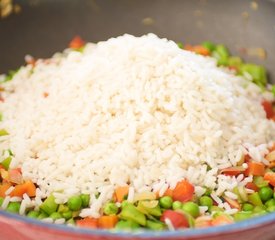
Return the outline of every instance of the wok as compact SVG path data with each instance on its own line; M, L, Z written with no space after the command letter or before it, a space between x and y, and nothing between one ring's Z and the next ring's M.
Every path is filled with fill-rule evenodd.
M222 43L229 47L232 54L239 55L247 61L263 65L267 68L270 81L275 82L275 2L266 0L259 1L239 0L222 1L217 0L85 0L18 0L13 2L21 7L20 13L14 13L4 19L0 19L0 73L4 73L11 69L15 69L24 63L24 56L29 53L36 58L43 58L50 57L54 52L59 51L67 47L68 43L75 35L80 35L84 40L96 42L127 33L133 34L138 36L146 33L153 32L159 36L185 43L198 44L205 40ZM234 239L238 238L259 239L275 239L274 225L275 221L275 213L231 225L204 229L156 233L149 232L138 234L119 233L113 234L107 231L79 229L43 223L30 219L0 211L1 234L0 239L119 239L221 239ZM257 50L264 54L258 55Z

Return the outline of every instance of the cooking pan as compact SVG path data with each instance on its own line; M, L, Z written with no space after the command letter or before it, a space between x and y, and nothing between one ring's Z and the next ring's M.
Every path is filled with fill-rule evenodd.
M275 83L275 2L266 0L257 1L243 0L232 0L228 1L214 0L81 0L18 0L13 2L17 10L0 20L0 73L4 73L9 70L17 68L24 63L24 56L29 53L36 58L46 58L51 56L54 52L59 51L67 47L68 43L75 35L80 35L84 40L96 42L127 33L133 34L137 36L147 33L152 32L159 36L185 43L197 44L207 40L217 43L222 43L229 47L232 54L239 55L247 61L266 66L270 81ZM0 211L1 234L0 239L111 239L225 239L247 238L252 239L275 239L275 213L231 225L212 228L170 232L148 232L139 234L121 233L113 234L107 231L81 229L44 223Z

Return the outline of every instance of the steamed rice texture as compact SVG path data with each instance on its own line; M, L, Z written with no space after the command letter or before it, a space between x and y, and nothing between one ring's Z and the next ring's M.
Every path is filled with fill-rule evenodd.
M223 69L217 67L215 60L209 57L203 57L181 49L174 42L159 38L151 33L141 37L126 35L95 44L87 44L83 53L75 51L66 51L62 54L57 54L48 61L39 60L34 68L30 65L23 67L11 82L5 84L4 102L0 106L3 117L0 128L8 131L9 135L4 137L0 146L1 150L10 149L15 153L10 167L21 166L24 179L31 179L39 186L36 199L37 204L45 197L53 193L58 203L65 203L70 196L82 193L91 193L90 207L81 211L82 216L98 216L103 203L111 199L115 188L129 184L133 192L153 191L162 194L169 187L174 188L178 181L185 178L195 185L197 195L202 195L205 187L215 188L214 196L218 198L225 191L230 192L234 187L251 181L251 177L240 179L219 174L219 169L237 165L244 154L250 153L254 161L265 162L264 157L275 138L275 123L267 119L261 104L263 98L272 98L268 95L264 96L256 85ZM101 193L98 199L94 195Z

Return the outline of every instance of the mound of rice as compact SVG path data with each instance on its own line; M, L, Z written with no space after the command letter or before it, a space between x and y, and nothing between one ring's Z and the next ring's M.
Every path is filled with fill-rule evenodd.
M218 67L213 59L204 57L179 49L174 42L150 34L140 37L126 35L95 44L88 44L83 52L69 51L65 54L57 54L49 60L39 60L34 69L29 65L22 68L12 81L5 85L4 102L0 106L0 110L4 115L0 128L6 129L10 134L2 139L1 150L10 149L14 152L12 167L21 166L24 179L31 179L39 185L38 198L43 198L53 192L58 202L63 203L67 201L68 197L80 193L91 193L91 208L82 211L82 216L97 216L100 208L105 201L111 198L116 187L131 184L130 193L148 191L159 191L161 195L169 186L173 188L179 180L186 178L195 185L197 195L203 194L203 186L215 188L214 197L231 190L238 184L244 184L250 178L238 179L218 174L219 169L237 165L244 153L250 153L256 161L265 162L264 156L271 141L275 140L275 123L267 119L261 104L263 96L257 86ZM97 192L101 193L99 199L94 198Z

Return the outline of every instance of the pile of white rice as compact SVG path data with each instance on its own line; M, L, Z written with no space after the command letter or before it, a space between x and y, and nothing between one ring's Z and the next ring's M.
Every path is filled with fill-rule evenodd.
M54 193L58 203L65 203L70 196L85 193L91 193L91 207L82 211L82 216L98 216L99 210L103 203L111 198L116 187L130 184L130 199L135 192L152 191L163 193L168 187L173 188L179 180L186 178L196 186L196 194L201 195L204 191L203 186L217 189L212 196L217 198L224 193L234 198L230 191L237 185L245 185L251 178L234 178L218 174L217 170L236 165L244 154L249 152L255 161L265 162L264 156L268 147L275 138L275 123L267 119L261 104L263 96L257 86L218 67L213 59L204 57L179 49L174 42L159 38L151 33L141 37L126 35L96 44L88 44L83 53L72 51L65 54L56 54L52 59L45 61L39 60L33 71L31 65L22 68L12 81L5 84L4 102L0 106L3 117L0 128L8 131L9 135L1 138L0 150L11 149L14 154L11 167L21 166L25 179L31 179L40 186L35 203L39 204L41 198ZM99 199L94 198L97 192L101 193Z

